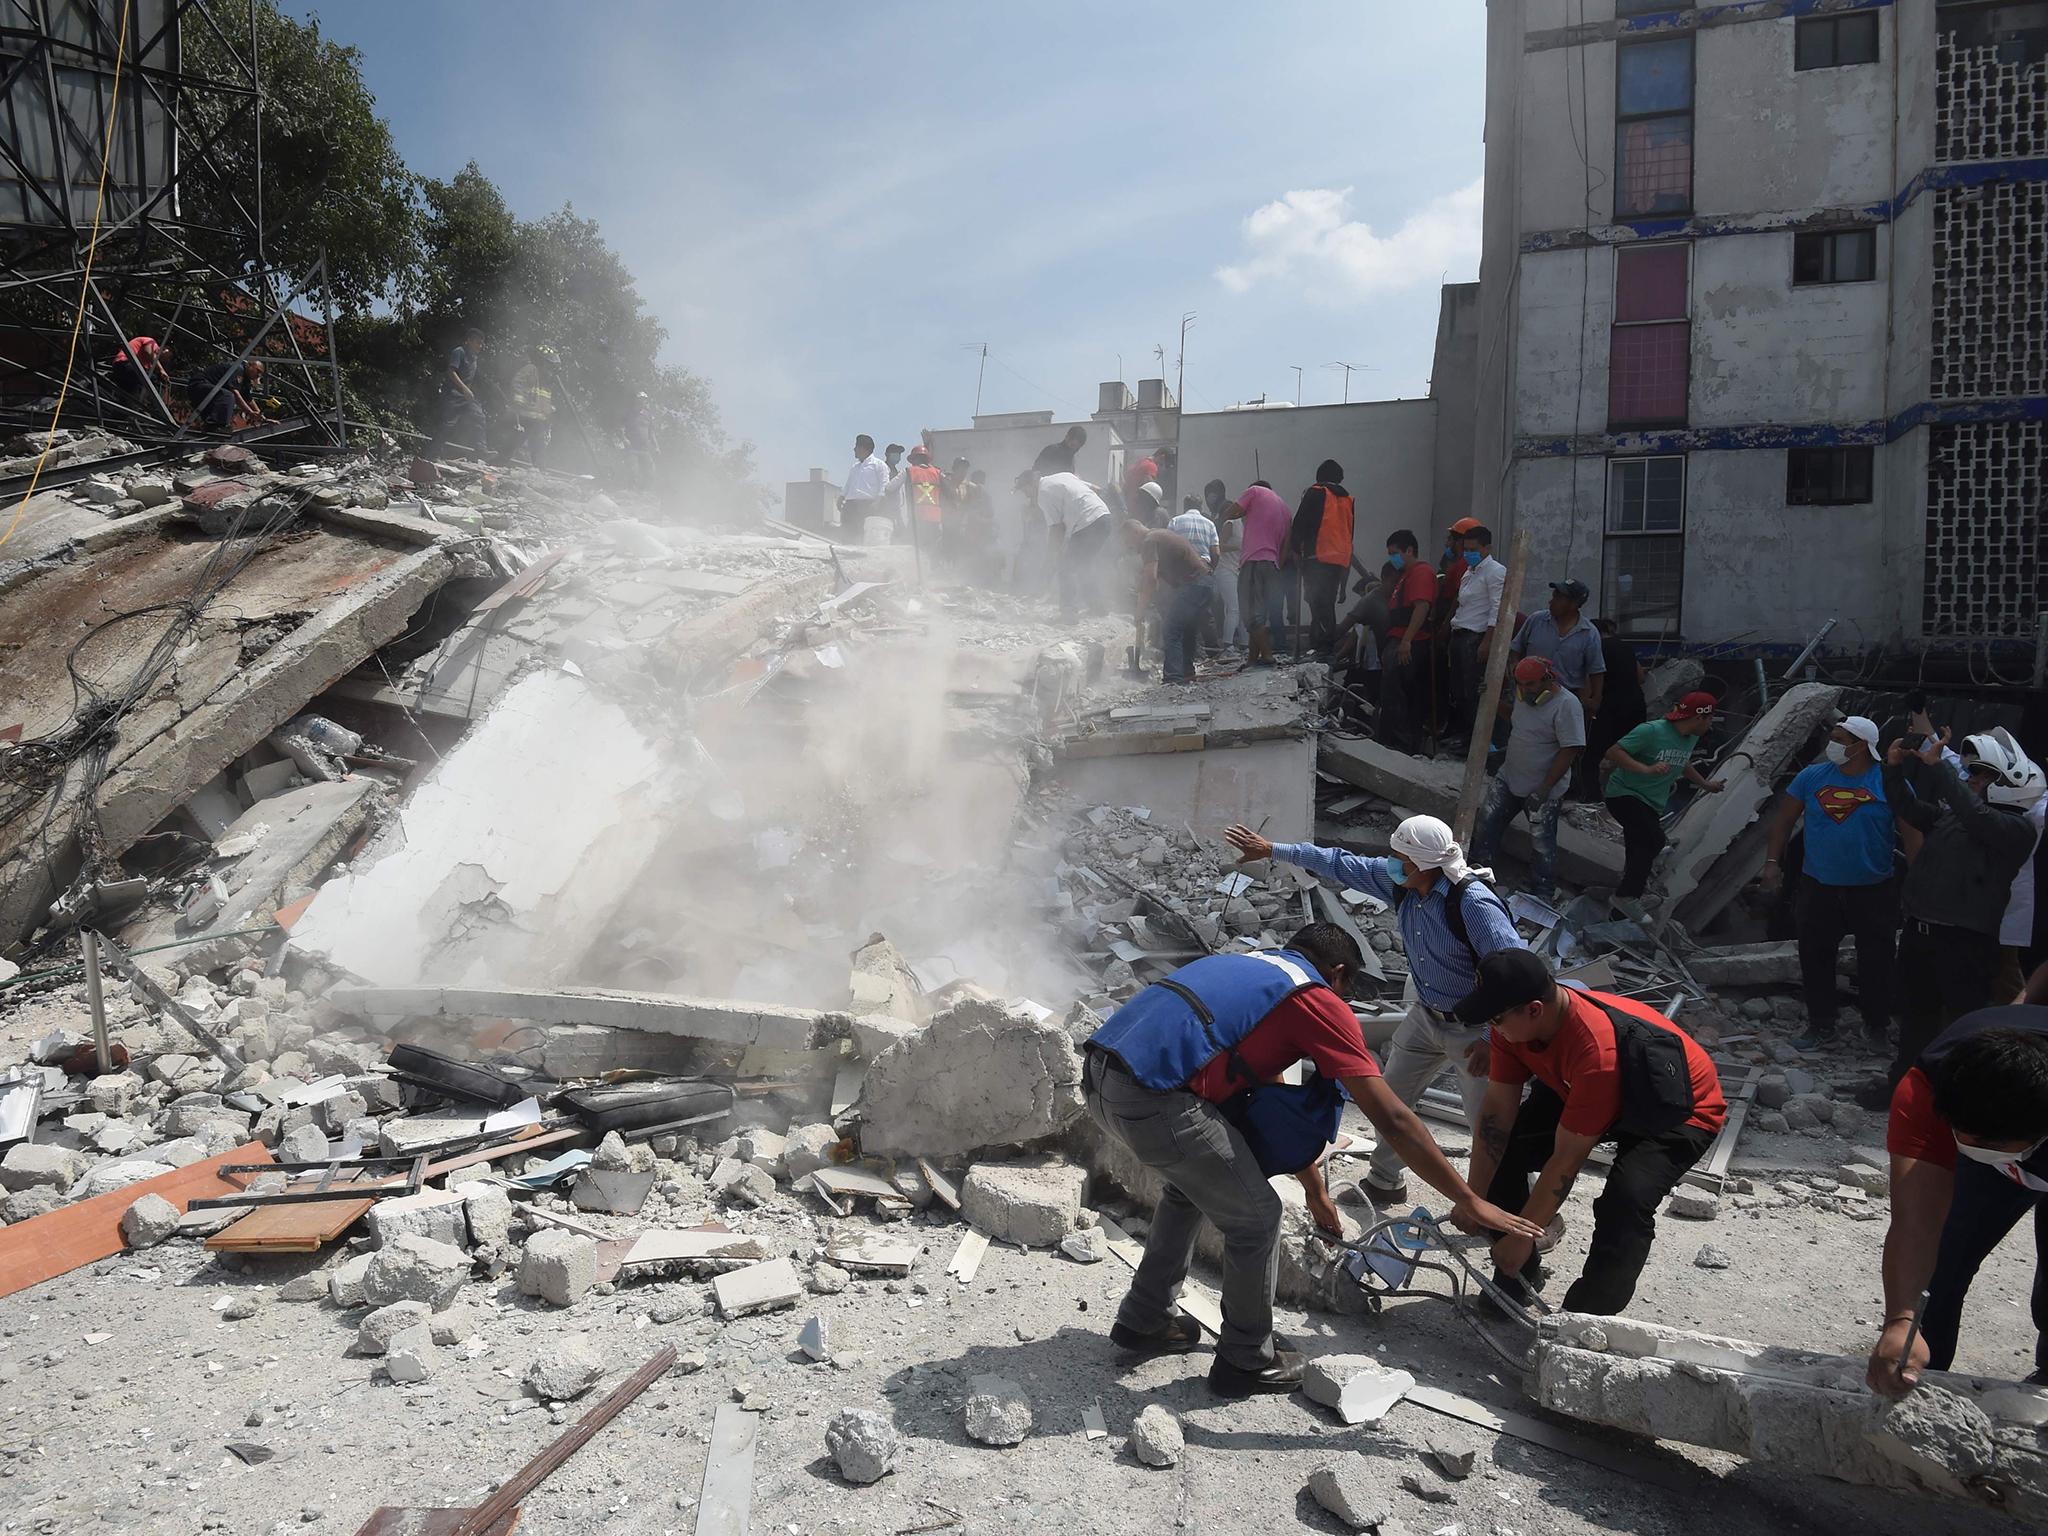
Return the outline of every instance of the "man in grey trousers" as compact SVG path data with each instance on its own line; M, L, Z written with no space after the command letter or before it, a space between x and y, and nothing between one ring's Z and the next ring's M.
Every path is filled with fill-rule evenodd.
M1464 1227L1536 1235L1537 1229L1483 1201L1461 1179L1416 1117L1386 1086L1342 995L1363 962L1354 939L1332 924L1302 928L1279 952L1215 955L1194 962L1133 996L1086 1044L1083 1089L1088 1111L1105 1133L1124 1143L1164 1183L1143 1257L1111 1332L1112 1341L1129 1356L1189 1352L1200 1340L1200 1327L1175 1308L1203 1218L1213 1222L1223 1237L1222 1331L1208 1382L1223 1397L1289 1392L1303 1381L1301 1354L1277 1347L1271 1329L1282 1205L1267 1176L1261 1164L1233 1110L1305 1057L1323 1078L1340 1083L1386 1141L1399 1148L1419 1175L1454 1201L1449 1219Z

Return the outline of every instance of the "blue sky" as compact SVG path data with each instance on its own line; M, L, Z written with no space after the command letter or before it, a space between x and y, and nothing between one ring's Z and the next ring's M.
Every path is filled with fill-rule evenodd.
M762 478L776 489L814 464L843 469L855 431L908 442L921 427L965 425L974 405L977 342L990 346L981 409L1089 412L1101 379L1155 375L1157 344L1173 377L1181 312L1196 311L1187 346L1187 404L1208 410L1262 394L1292 399L1301 364L1305 403L1339 399L1337 359L1374 368L1352 377L1352 399L1425 393L1440 282L1477 276L1484 0L1345 0L1013 5L772 0L744 5L538 0L352 0L287 7L364 51L366 77L414 170L445 177L473 157L524 217L572 203L620 251L670 335L663 356L709 378L730 431L755 443Z

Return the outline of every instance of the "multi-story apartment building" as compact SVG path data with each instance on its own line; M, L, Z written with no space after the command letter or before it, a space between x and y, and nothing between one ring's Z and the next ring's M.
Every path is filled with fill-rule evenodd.
M2048 0L1756 0L1679 6L1667 0L1490 0L1485 212L1475 505L1493 527L1531 531L1537 580L1577 575L1628 634L1700 645L1796 646L1831 616L1843 623L1832 643L2032 643L2048 608Z

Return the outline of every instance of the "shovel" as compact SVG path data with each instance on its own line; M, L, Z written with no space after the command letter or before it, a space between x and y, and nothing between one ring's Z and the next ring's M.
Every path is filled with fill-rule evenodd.
M487 1502L473 1508L379 1507L359 1529L356 1536L509 1536L517 1524L521 1502L624 1408L672 1367L677 1357L673 1346L669 1344L502 1486Z

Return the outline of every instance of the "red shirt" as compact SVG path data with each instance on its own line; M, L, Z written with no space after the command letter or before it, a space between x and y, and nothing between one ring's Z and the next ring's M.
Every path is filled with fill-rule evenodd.
M1591 998L1570 987L1563 988L1570 1014L1552 1040L1518 1045L1505 1039L1497 1029L1490 1031L1490 1081L1519 1085L1534 1076L1565 1100L1559 1128L1576 1135L1599 1137L1613 1127L1621 1109L1621 1085L1613 1023ZM1712 1059L1686 1033L1655 1010L1609 993L1594 994L1609 1007L1668 1030L1681 1038L1689 1066L1695 1110L1686 1125L1714 1133L1726 1120L1726 1104Z
M1283 1000L1240 1041L1235 1052L1260 1081L1271 1081L1303 1057L1314 1063L1321 1076L1333 1079L1380 1075L1380 1068L1366 1048L1355 1016L1341 998L1327 986L1310 986ZM1248 1085L1230 1072L1228 1053L1221 1053L1204 1066L1189 1083L1189 1091L1210 1102L1222 1102Z
M1437 575L1431 567L1417 560L1410 559L1399 574L1391 606L1391 616L1400 621L1390 626L1388 633L1395 638L1406 638L1408 618L1417 603L1433 603L1437 593ZM1424 622L1414 639L1428 638L1430 630L1426 615Z

